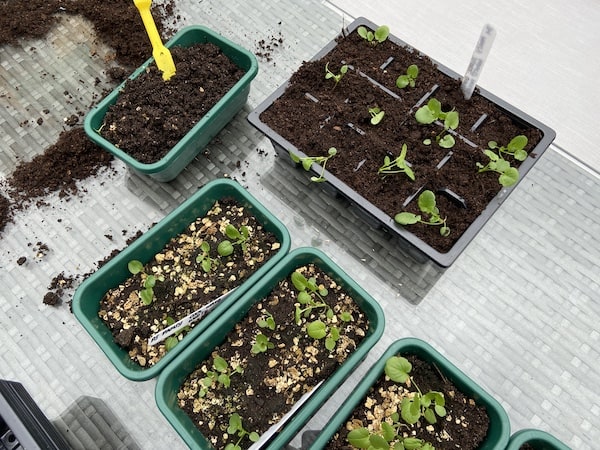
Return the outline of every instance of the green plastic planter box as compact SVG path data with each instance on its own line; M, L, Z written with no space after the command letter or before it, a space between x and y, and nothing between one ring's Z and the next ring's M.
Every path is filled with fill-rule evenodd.
M519 450L524 444L528 444L535 450L569 450L571 449L553 436L543 431L534 429L525 429L517 432L512 435L506 448L506 450Z
M504 450L510 437L510 425L508 416L499 403L430 345L423 341L415 338L405 338L394 342L368 372L334 416L321 431L310 448L312 450L324 448L335 433L348 419L355 408L359 405L370 389L384 373L385 361L396 354L413 354L434 364L446 378L453 382L460 391L472 398L480 405L485 407L490 420L490 428L486 439L478 449L483 450Z
M220 317L199 337L159 376L156 388L156 402L161 411L187 444L193 449L209 449L213 448L187 415L177 404L177 393L186 378L212 351L214 347L222 343L229 332L254 304L262 300L278 282L290 275L295 269L306 264L313 263L330 276L351 295L371 322L367 335L355 351L309 398L283 426L265 448L278 450L284 447L349 375L352 371L366 356L368 352L381 336L384 328L384 317L382 309L376 301L324 254L318 250L310 248L298 248L290 253L273 269L257 283L237 302Z
M230 60L246 72L243 76L233 87L161 160L150 164L141 163L122 150L118 148L98 133L104 122L104 118L110 106L116 102L120 91L125 83L121 84L89 112L84 121L85 132L92 141L122 160L136 172L148 175L158 181L165 182L174 179L193 159L245 105L249 92L251 82L258 72L258 64L255 56L250 52L207 28L197 25L184 28L165 44L168 48L175 46L187 47L199 43L212 43L219 47ZM150 58L129 77L133 79L140 75L149 65L154 63L154 59Z
M226 179L219 179L207 184L156 225L123 250L81 284L75 293L72 304L74 314L119 372L127 378L136 381L146 380L156 376L199 335L205 330L212 321L233 306L246 290L259 280L287 254L290 248L290 236L285 226L242 187L236 182ZM116 344L109 329L98 316L101 300L105 293L131 276L127 268L127 263L134 258L145 264L159 252L171 238L179 234L198 217L203 217L216 201L226 197L233 197L249 211L267 230L273 233L281 244L279 251L225 299L210 313L203 318L182 341L153 366L146 368L140 366L129 358L127 351Z

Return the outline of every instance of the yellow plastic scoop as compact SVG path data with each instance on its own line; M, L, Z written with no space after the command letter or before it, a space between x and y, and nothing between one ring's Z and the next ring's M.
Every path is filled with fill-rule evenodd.
M170 79L176 72L175 66L169 49L164 46L162 42L157 28L151 13L150 8L152 0L134 0L135 5L139 11L146 30L153 48L153 56L158 67L162 72L163 79L166 81Z

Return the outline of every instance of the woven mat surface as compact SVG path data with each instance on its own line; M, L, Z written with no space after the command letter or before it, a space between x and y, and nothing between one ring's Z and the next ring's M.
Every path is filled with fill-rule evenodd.
M551 147L454 265L445 271L430 264L417 263L385 233L367 226L344 201L332 197L276 156L270 143L246 122L246 114L352 20L320 1L177 1L181 26L203 23L255 53L260 50L259 41L281 36L284 43L273 49L269 59L263 57L246 107L175 181L164 185L130 172L118 161L113 169L83 182L83 193L67 200L49 195L44 206L34 206L18 214L0 238L0 377L20 381L75 448L108 448L177 449L186 447L154 405L154 381L135 383L120 376L65 305L50 307L41 302L51 280L62 272L71 276L83 275L138 230L145 231L211 179L228 176L238 180L290 228L293 246L320 247L379 301L386 313L386 333L364 362L305 428L317 429L330 417L368 368L395 339L408 336L424 338L495 397L508 412L513 430L532 427L548 431L575 449L594 449L600 441L600 374L596 366L600 358L600 312L598 275L600 271L600 190L599 175L571 161L560 148ZM107 49L97 42L88 24L76 18L64 18L46 38L0 49L0 179L7 177L19 161L27 161L56 141L66 117L86 111L109 85L105 79ZM16 264L21 256L28 258L24 265ZM39 253L40 243L50 249Z

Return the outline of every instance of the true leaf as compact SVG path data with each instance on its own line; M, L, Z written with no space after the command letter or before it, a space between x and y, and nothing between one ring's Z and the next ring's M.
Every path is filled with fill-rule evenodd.
M409 424L415 424L418 420L420 416L420 410L417 408L416 414L413 410L414 404L409 398L403 398L401 405L401 415L403 420Z
M395 430L390 424L386 422L382 422L381 425L382 434L384 439L388 442L390 442L394 440L396 436L396 434Z
M519 173L517 169L512 167L511 167L505 171L500 175L499 180L500 184L505 187L511 186L513 185L518 181L519 177Z
M375 39L380 43L386 40L389 35L389 27L385 25L381 25L383 26L378 27L374 34Z
M149 305L152 303L153 297L153 290L150 288L146 288L140 292L140 297L142 301L145 305Z
M406 75L401 75L397 78L396 82L396 86L401 89L402 89L408 86L410 81L409 77Z
M430 190L425 190L419 195L418 200L418 206L421 211L430 213L435 210L436 206L435 194Z
M326 330L326 326L321 320L317 320L312 322L307 325L307 334L314 339L321 339L325 337L327 333Z
M368 31L366 27L362 26L360 26L359 28L358 26L357 32L363 39L367 39L367 37Z
M456 111L451 111L446 114L446 117L444 121L444 125L445 129L450 129L454 130L458 127L459 123L459 113Z
M257 442L259 440L260 436L257 432L251 432L248 437L251 442Z
M392 356L386 361L384 370L386 375L393 381L399 383L404 383L408 380L410 372L412 368L411 364L406 358L397 356Z
M452 135L448 134L446 134L446 135L442 137L438 143L440 147L448 149L454 147L455 143L455 139Z
M236 240L241 238L241 235L239 231L232 224L228 224L226 227L225 232L226 235L229 239Z
M331 337L327 337L325 341L325 348L330 352L334 350L336 345L336 341L332 338Z
M406 72L409 77L413 79L416 79L419 73L419 70L417 65L411 64L413 65L408 66Z
M527 144L528 140L526 136L522 135L517 135L519 136L516 136L509 142L507 146L507 150L511 153L513 153L519 150L523 150Z
M424 411L423 415L426 421L431 424L435 424L437 421L437 419L433 411L433 410L428 408Z
M214 369L219 372L223 373L227 371L228 365L227 361L223 358L219 356L214 357L213 365Z
M217 251L219 255L224 256L228 256L232 254L234 250L233 246L229 240L224 240L218 244Z
M433 111L426 105L421 107L417 110L415 114L415 118L419 123L424 124L430 124L434 122L437 118Z

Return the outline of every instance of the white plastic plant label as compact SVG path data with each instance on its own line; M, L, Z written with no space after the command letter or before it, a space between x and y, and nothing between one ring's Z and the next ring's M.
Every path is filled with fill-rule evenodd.
M461 84L461 89L465 99L469 100L473 93L480 75L489 53L496 35L495 29L490 24L485 24L482 30L472 56L471 60Z

